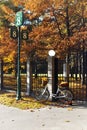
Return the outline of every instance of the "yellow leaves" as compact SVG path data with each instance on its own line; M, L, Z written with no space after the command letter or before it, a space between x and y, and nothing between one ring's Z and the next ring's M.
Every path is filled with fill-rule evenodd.
M1 8L5 14L4 15L5 18L9 20L7 21L13 22L14 20L15 12L14 14L13 10L8 7L3 5Z
M3 35L0 35L0 39L1 41L3 37L1 36Z
M72 111L74 109L72 107L68 107L68 111Z
M13 13L13 11L9 8L8 7L3 5L2 7L1 7L4 12L8 15L11 13Z
M14 0L12 1L15 6L17 7L21 5L23 6L27 0L22 1L24 0L16 0L18 1Z
M0 103L8 106L12 106L20 109L33 109L38 108L36 109L45 107L45 105L41 103L37 102L36 101L36 100L28 96L28 97L23 94L22 93L22 97L21 100L16 101L16 94L14 93L5 93L7 92L3 93L0 92ZM34 112L34 110L31 110L31 112Z
M7 62L12 62L14 59L16 53L14 49L9 55L10 56L4 57L4 61Z

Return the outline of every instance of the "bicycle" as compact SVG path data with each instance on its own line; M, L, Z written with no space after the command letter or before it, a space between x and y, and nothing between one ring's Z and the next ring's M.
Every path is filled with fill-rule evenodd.
M59 99L58 100L62 99L62 101L67 101L72 102L73 96L72 92L68 89L62 89L61 85L58 85L58 86L57 90L55 94L52 94L52 98L57 99L55 100ZM36 100L41 102L45 102L49 99L50 95L50 93L48 89L48 86L45 86L45 88L40 88L35 91L35 98Z

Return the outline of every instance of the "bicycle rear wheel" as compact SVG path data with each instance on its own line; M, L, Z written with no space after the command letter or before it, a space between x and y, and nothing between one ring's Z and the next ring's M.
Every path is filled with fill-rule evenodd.
M71 91L67 90L62 90L59 94L58 96L61 98L58 99L58 103L59 102L63 104L73 105L72 104L73 95Z
M35 99L38 101L43 102L47 101L50 95L48 90L43 88L40 88L36 90L35 93Z
M62 92L64 96L65 95L64 99L67 101L72 101L73 97L73 95L71 91L67 90L63 90Z

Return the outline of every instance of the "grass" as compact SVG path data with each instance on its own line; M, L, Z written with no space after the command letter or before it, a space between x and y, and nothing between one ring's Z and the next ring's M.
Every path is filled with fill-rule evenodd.
M22 98L20 100L16 100L16 96L15 92L12 92L0 91L0 104L6 105L6 106L18 108L24 110L30 109L33 113L34 108L35 109L38 109L47 107L47 106L51 109L52 106L60 108L58 107L67 107L68 104L69 106L69 102L63 103L65 102L55 102L49 101L42 103L37 101L33 98L25 95L23 94L22 93Z
M14 107L25 110L28 109L37 109L41 108L46 107L46 105L38 102L33 98L28 96L26 96L23 94L22 93L22 98L20 100L16 100L16 94L13 92L2 92L1 90L0 95L0 104L6 105L10 107Z
M16 93L14 92L8 92L4 91L2 92L1 90L0 95L0 104L4 104L5 105L14 107L19 108L24 110L27 109L37 109L45 107L50 104L52 103L50 102L42 103L38 102L33 98L25 95L23 94L20 96L22 97L21 100L16 100ZM17 87L16 80L16 78L12 75L5 75L4 78L4 86L6 86L5 89L10 89L15 91ZM21 75L22 87L22 91L26 92L26 77L24 74L22 77ZM9 80L10 79L12 80Z
M0 92L0 104L3 104L9 106L16 107L22 109L36 109L40 108L45 107L48 105L54 105L58 106L58 102L57 104L52 102L41 103L37 102L34 98L24 95L23 94L21 100L18 100L17 102L16 97L16 93L12 92L11 93L9 92ZM73 81L71 81L69 85L71 90L72 90L75 99L86 99L86 86L81 85L80 80L79 82ZM17 78L12 75L4 75L4 86L6 86L5 88L7 89L16 90L17 86L16 79ZM22 85L21 83L22 87L22 91L25 92L26 92L26 75L22 75L21 77ZM41 83L39 82L41 79L40 77L37 81L37 78L32 80L34 80L33 86L35 86L35 84L38 84L38 86L40 85L41 87ZM43 82L44 81L47 81L46 77L42 77Z

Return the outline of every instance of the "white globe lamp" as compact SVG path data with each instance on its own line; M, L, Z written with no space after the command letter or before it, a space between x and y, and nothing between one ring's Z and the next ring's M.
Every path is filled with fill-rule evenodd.
M55 51L53 50L51 50L48 52L49 56L53 57L54 55L55 57Z

